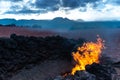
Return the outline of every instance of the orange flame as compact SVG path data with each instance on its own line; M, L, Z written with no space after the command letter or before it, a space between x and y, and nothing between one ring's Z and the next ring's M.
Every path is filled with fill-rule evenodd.
M104 42L103 44L104 41L100 38L98 36L97 41L98 42L93 43L95 42L90 42L84 43L82 47L78 47L77 52L74 52L72 53L74 60L76 63L75 67L73 68L71 74L74 75L76 71L83 70L85 70L85 66L87 65L91 65L93 63L99 63L99 59L101 52L101 51L104 47Z

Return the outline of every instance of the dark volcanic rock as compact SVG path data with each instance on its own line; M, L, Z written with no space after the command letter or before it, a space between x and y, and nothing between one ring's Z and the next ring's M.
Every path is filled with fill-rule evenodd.
M84 68L86 68L86 70L76 71L76 73L74 75L68 74L64 77L65 76L59 76L52 79L50 80L118 80L115 78L120 78L115 76L119 76L116 71L115 68L114 69L111 64L111 67L110 65L106 65L94 63L92 65L88 65ZM116 79L113 79L114 78Z
M14 49L17 47L17 43L13 40L8 38L0 38L0 43L1 47L5 48Z
M50 80L113 80L115 74L116 75L117 75L115 69L109 66L105 65L104 65L93 63L92 65L88 65L86 66L86 70L76 71L77 72L73 75L69 74L64 77L65 76L58 76ZM117 80L116 78L115 80Z
M58 76L53 79L50 80L96 80L96 76L85 71L78 71L73 75L68 75L64 77L60 76Z
M74 80L79 80L77 79L82 80L95 80L96 76L85 71L77 71L75 74L74 78L76 79Z
M0 78L1 78L0 80L4 79L4 80L9 76L15 73L21 69L24 68L28 68L27 66L39 63L47 59L65 59L70 60L71 58L71 54L70 54L73 48L78 42L77 40L68 39L63 37L58 36L44 37L46 38L40 37L34 37L18 36L15 34L13 34L9 37L11 38L0 38ZM79 43L82 44L82 42Z
M91 64L93 65L87 65L86 67L86 71L88 71L88 72L93 74L96 75L96 80L111 80L112 78L111 79L112 75L112 74L116 74L115 69L110 66L97 64L95 63Z

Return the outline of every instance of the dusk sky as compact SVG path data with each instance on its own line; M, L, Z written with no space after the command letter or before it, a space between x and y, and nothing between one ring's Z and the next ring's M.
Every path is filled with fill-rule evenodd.
M74 20L81 19L85 21L89 21L104 20L120 20L120 0L0 0L0 19L7 18L24 19L52 19L56 17L60 17L67 18Z

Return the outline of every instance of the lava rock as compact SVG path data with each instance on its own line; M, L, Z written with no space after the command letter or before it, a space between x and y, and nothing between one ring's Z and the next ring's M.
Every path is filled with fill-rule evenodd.
M7 49L15 49L17 47L17 43L13 40L8 38L0 38L0 46Z
M87 72L83 70L84 71L77 71L74 76L74 79L77 80L96 80L96 76Z
M57 76L52 80L63 80L63 77L61 76Z
M93 65L87 65L86 67L86 71L90 73L95 75L96 76L96 80L111 80L112 78L111 79L112 74L116 74L115 69L111 67L106 65L102 65L95 63L91 64Z
M78 71L73 75L68 74L68 75L64 77L60 76L58 76L51 80L96 80L96 76L85 71Z
M71 54L70 54L74 46L78 43L77 40L68 39L60 36L43 37L31 37L19 35L19 36L15 34L11 34L10 38L0 38L0 78L3 78L1 80L5 80L4 78L7 77L8 74L10 78L10 74L12 75L20 70L24 68L24 69L28 67L26 66L33 65L37 65L39 63L43 62L44 60L53 59L65 59L70 61L71 57ZM81 43L82 45L82 42Z

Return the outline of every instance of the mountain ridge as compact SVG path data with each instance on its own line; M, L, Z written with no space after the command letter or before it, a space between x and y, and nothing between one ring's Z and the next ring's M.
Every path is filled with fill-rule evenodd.
M91 21L87 22L80 19L77 21L71 20L67 18L57 17L51 20L33 20L35 19L27 20L23 19L19 20L11 19L0 19L0 24L3 25L9 25L7 26L14 25L12 26L16 25L18 27L26 27L30 28L45 29L51 29L70 30L84 29L99 28L97 29L104 28L120 28L120 21Z

